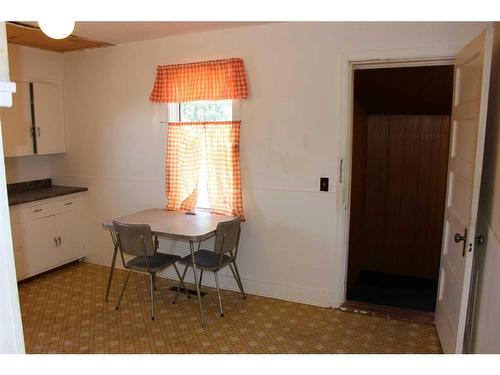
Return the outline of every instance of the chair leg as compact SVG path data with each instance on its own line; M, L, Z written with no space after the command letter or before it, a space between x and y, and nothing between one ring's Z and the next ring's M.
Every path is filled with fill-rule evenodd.
M188 296L188 298L192 298L189 295L189 293L187 291L186 285L182 279L181 274L175 263L173 265L178 278L179 278L179 287L182 287L184 290L184 294Z
M185 277L181 277L181 275L175 263L174 262L173 266L175 270L179 280L179 287L183 287L184 291L188 298L190 298L190 296L188 292L184 282L183 279ZM186 271L186 269L184 272L184 276Z
M244 299L246 299L246 295L244 291L240 275L239 274L237 266L235 261L233 261L231 265L231 262L229 265L234 277L235 277L237 283L243 298ZM234 265L234 270L233 268Z
M194 263L192 266L193 270L194 282L196 286L197 295L199 307L200 319L201 327L203 328L205 327L205 323L203 313L203 308L201 299L201 295L199 286L197 278L196 266Z
M172 303L173 304L175 304L177 299L182 285L184 285L184 289L187 294L186 286L185 288L184 280L188 267L188 265L186 265L183 272L182 276L180 276L180 281L177 290L176 294ZM177 271L177 268L176 269Z
M109 293L113 276L118 249L115 238L113 234L113 229L110 230L111 236L114 244L114 252L112 258L111 267L109 273L106 291L105 298L105 302L108 302Z
M218 276L217 272L213 272L214 274L215 281L217 292L219 304L220 310L220 316L223 317L224 315L223 307L222 302L219 283Z
M150 289L151 307L151 320L153 320L155 319L154 314L154 292L155 288L154 275L152 274L150 274Z
M126 287L130 276L132 271L130 269L127 275L121 291L119 297L117 304L115 307L116 310L118 310L124 293Z
M203 273L203 268L202 270L201 268L200 273L199 288L201 292L201 288Z

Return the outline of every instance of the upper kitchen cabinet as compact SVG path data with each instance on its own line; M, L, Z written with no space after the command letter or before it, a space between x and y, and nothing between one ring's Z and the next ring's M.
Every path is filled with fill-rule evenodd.
M65 152L65 132L63 116L63 94L62 85L58 84L34 82L32 87L33 91L33 105L36 151L36 153L41 155L59 153Z
M6 157L24 156L36 154L43 155L65 152L65 132L63 116L63 95L62 84L38 82L16 82L17 90L14 96L12 108L1 108L0 115L2 119L4 152Z
M2 121L2 126L4 153L6 157L31 155L34 153L33 138L33 131L31 114L30 93L30 83L17 81L16 84L16 91L13 95L13 104L11 108L0 108L0 117Z
M65 140L65 131L63 111L63 57L60 53L9 44L8 48L11 79L16 83L17 91L13 96L13 107L0 109L0 114L2 122L4 153L6 157L62 153L66 151Z

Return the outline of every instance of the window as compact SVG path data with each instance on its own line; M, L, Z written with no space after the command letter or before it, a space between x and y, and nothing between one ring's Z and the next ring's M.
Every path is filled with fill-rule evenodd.
M233 120L232 115L232 100L217 100L215 101L197 101L182 103L178 103L179 107L179 122L194 122L217 121L229 121Z
M248 98L248 88L243 59L235 58L158 66L154 84L149 99L152 103L167 103L168 117L165 191L167 199L167 210L188 211L208 205L211 213L224 215L239 216L244 220L239 148L240 140L239 100ZM202 164L202 151L205 156Z
M168 120L174 122L196 122L219 121L229 121L236 120L239 102L235 100L202 100L197 101L178 103L169 103L168 108ZM198 182L198 194L196 203L196 207L206 209L210 208L208 192L208 185L206 164L206 155L205 144L202 142L201 159L201 164Z

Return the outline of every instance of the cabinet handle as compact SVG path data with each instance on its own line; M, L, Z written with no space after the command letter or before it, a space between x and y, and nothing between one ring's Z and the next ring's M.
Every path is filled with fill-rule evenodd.
M66 206L72 205L73 202L67 202L69 203L65 203Z
M32 212L36 213L41 211L44 209L36 209Z
M61 246L62 241L61 237L58 236L57 238L59 242L59 246Z
M37 134L39 138L41 134L41 130L40 127L37 127Z
M29 129L30 138L33 138L34 132L34 130L32 126L30 126Z
M54 238L55 246L56 247L58 247L58 242L56 238Z

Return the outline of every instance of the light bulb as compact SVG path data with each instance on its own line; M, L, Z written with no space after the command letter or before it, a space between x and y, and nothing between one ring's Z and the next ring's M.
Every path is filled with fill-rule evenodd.
M40 27L44 34L51 38L56 39L63 39L69 36L73 31L75 23L76 22L64 19L60 19L58 20L49 20L37 21Z

